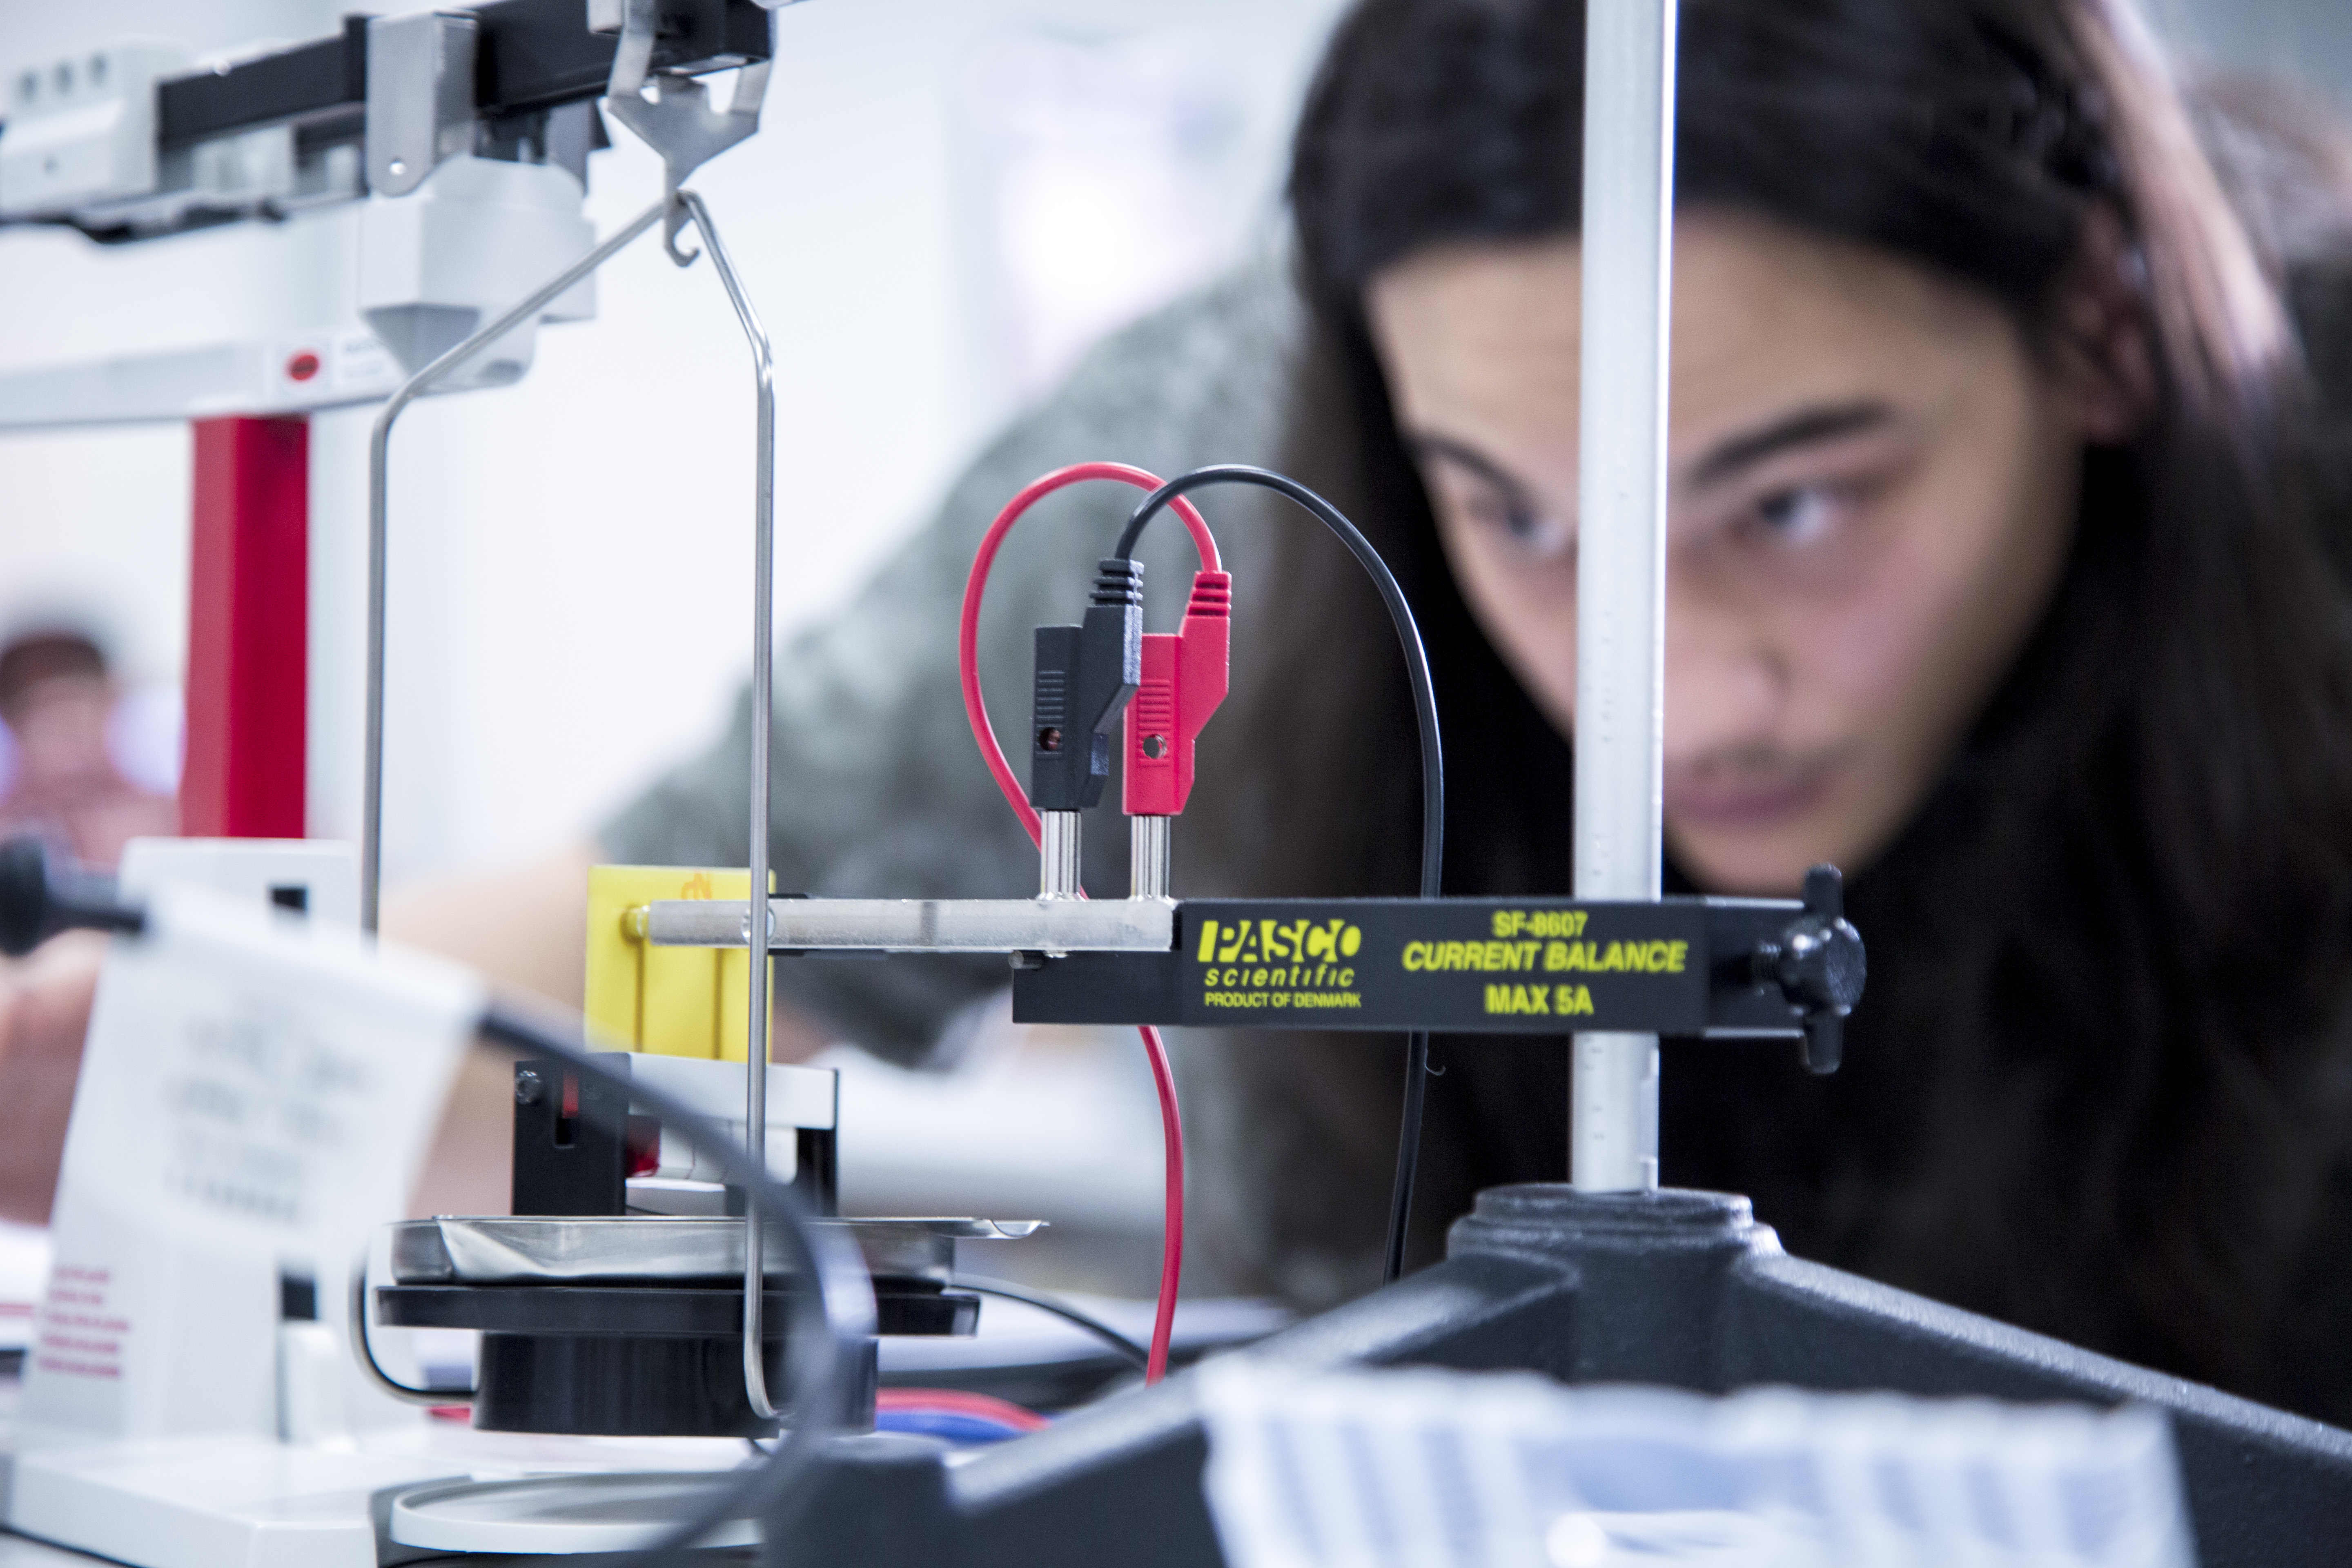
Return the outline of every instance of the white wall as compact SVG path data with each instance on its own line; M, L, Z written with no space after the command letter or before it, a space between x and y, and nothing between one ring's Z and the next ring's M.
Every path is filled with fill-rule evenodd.
M751 400L745 349L710 268L675 269L646 239L606 268L596 322L543 330L531 374L515 388L425 402L406 416L394 440L387 856L392 874L519 857L583 833L677 756L709 739L748 667ZM1229 82L1235 120L1221 169L1215 255L1233 255L1270 216L1295 100L1338 0L819 0L779 14L779 53L761 134L698 176L776 343L779 374L780 624L788 628L836 605L912 526L1024 390L1003 332L1003 289L967 90L975 61L994 41L1044 33L1102 41L1141 37L1184 52ZM355 216L349 209L108 251L60 232L0 231L0 368L310 328L347 311ZM138 672L176 676L184 641L187 438L168 428L0 437L0 616L16 586L84 584L103 596ZM320 415L313 423L312 830L344 836L356 821L366 410ZM128 0L67 7L0 0L0 70L130 32L175 35L202 53L260 34L293 38L331 31L337 6L290 0L199 6ZM616 128L617 148L593 160L589 215L608 231L658 195L658 163Z

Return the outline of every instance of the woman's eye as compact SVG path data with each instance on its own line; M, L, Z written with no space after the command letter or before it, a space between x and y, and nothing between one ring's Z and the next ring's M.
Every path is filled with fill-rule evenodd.
M1548 556L1559 553L1566 546L1563 531L1530 506L1515 499L1485 493L1471 500L1467 509L1475 522L1505 534L1519 548L1533 554Z
M1759 526L1774 542L1784 545L1801 545L1816 542L1829 531L1836 521L1838 500L1831 490L1816 487L1803 487L1775 492L1757 502L1754 516Z

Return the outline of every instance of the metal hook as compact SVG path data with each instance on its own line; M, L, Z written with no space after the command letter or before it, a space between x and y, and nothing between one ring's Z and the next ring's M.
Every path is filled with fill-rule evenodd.
M682 250L677 244L678 237L695 220L689 209L691 192L673 192L664 223L663 246L665 252L675 265L682 268L691 267L702 253L701 247Z

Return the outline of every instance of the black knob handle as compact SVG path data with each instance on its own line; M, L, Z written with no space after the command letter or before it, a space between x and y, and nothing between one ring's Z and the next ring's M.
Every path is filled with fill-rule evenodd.
M1866 979L1866 955L1859 932L1843 918L1843 877L1834 866L1814 866L1806 876L1803 891L1804 912L1785 928L1778 941L1761 947L1756 955L1757 981L1776 985L1789 1004L1801 1015L1805 1032L1803 1058L1807 1069L1821 1075L1837 1070L1843 1055L1843 1022L1861 998Z
M1809 1016L1825 1013L1843 1017L1860 999L1866 975L1865 955L1858 931L1843 919L1829 919L1810 912L1795 920L1781 932L1770 973L1790 1003Z
M1807 1070L1816 1075L1826 1075L1837 1071L1842 1062L1843 1018L1835 1015L1822 1015L1806 1020L1801 1056L1803 1064Z
M1842 921L1843 915L1843 875L1837 867L1824 863L1810 868L1804 879L1801 897L1806 910L1832 921Z
M0 842L0 952L21 957L51 935L71 927L137 931L144 921L140 910L124 908L78 889L63 889L52 879L46 847L38 837L26 834Z
M50 899L45 847L37 837L24 835L0 843L0 952L13 957L25 955L50 933Z

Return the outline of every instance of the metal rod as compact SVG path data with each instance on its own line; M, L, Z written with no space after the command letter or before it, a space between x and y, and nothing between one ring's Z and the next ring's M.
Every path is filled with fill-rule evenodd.
M706 252L717 270L751 351L756 388L753 605L750 780L749 870L754 902L747 905L742 937L750 967L747 1043L746 1136L749 1152L765 1169L767 1069L770 1035L770 931L751 911L767 914L771 853L771 739L772 723L774 401L772 347L699 195L682 190L675 198L693 217ZM748 1402L760 1419L774 1418L762 1361L763 1267L761 1218L756 1203L747 1204L743 1317L743 1370Z
M384 724L386 573L389 439L394 423L410 403L478 353L530 318L659 221L671 204L666 196L490 324L483 327L415 373L388 400L373 423L370 449L365 747L360 861L362 930L373 934L379 923Z
M916 952L1109 952L1168 953L1174 942L1174 905L1158 898L1085 900L1069 899L940 900L793 899L770 900L769 918L771 951L836 950ZM643 933L649 944L660 947L735 948L745 943L746 905L737 900L656 900L644 908Z
M1081 888L1081 841L1078 812L1049 810L1040 812L1040 900L1077 900L1084 897Z
M1587 9L1583 182L1574 892L1579 899L1656 900L1661 896L1663 650L1676 0L1593 0ZM1577 1188L1599 1191L1646 1190L1657 1185L1655 1036L1587 1033L1575 1037L1571 1071L1570 1178Z
M1165 899L1169 893L1171 853L1171 817L1148 814L1130 816L1130 899Z

